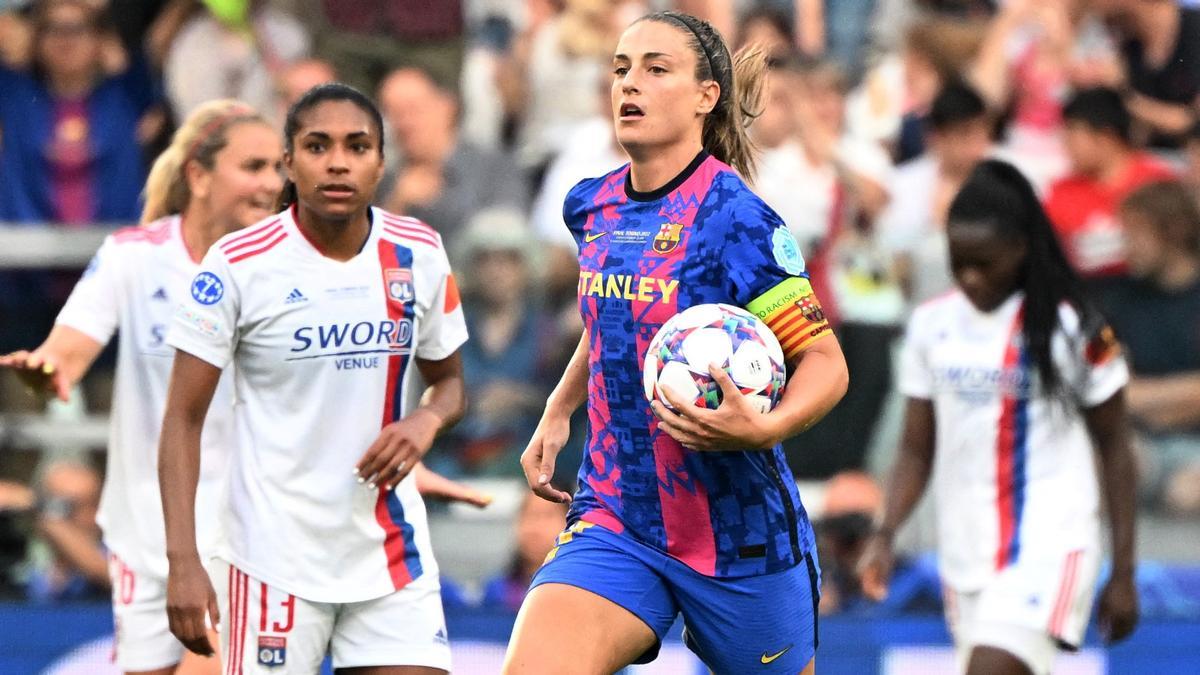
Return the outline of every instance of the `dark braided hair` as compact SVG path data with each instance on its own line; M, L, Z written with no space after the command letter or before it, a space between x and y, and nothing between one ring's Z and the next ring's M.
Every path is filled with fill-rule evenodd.
M1052 354L1052 336L1061 326L1059 310L1064 303L1069 304L1080 317L1080 336L1092 336L1102 328L1103 322L1098 312L1087 299L1080 280L1068 263L1051 224L1032 186L1020 171L1010 164L997 160L985 160L976 166L950 205L948 223L977 223L991 226L1002 238L1026 241L1027 247L1019 282L1025 296L1022 335L1047 394L1054 396L1064 393L1063 378L1055 367Z

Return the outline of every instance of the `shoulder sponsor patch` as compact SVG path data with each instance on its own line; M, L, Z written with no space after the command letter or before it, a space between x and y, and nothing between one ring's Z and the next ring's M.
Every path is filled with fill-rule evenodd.
M805 263L798 244L793 234L782 226L776 228L772 235L772 249L774 258L778 265L788 274L799 275L805 271Z
M211 337L217 336L220 332L221 327L220 323L207 315L181 305L176 312L176 316L178 320L205 335Z
M203 305L212 305L220 301L224 293L224 284L215 274L205 271L201 271L194 279L191 286L191 294L194 300Z

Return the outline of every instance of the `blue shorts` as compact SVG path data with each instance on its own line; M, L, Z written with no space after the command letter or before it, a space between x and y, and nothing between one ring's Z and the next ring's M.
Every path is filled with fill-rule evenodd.
M660 643L680 612L684 616L684 642L716 675L750 673L799 673L815 655L817 640L817 604L819 597L819 578L813 552L805 556L805 564L769 575L733 578L713 578L701 574L663 552L601 527L579 521L559 536L558 545L532 579L531 587L556 582L585 589L628 610L653 629ZM658 643L635 662L646 663L658 656Z

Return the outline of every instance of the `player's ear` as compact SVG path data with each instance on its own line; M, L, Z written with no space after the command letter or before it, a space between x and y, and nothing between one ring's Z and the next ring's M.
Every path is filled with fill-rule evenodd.
M710 114L715 108L719 99L720 93L720 85L714 80L708 80L700 83L700 99L697 105L697 113L703 115Z
M296 181L293 167L294 155L290 150L285 150L282 156L283 170L286 179L294 184Z

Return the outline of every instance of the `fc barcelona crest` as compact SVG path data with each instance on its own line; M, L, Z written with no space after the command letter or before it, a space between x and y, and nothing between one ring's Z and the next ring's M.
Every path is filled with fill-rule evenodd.
M796 304L804 318L811 323L821 323L826 319L823 310L814 295L810 294L802 297Z
M674 250L679 244L681 239L682 224L669 222L663 224L652 242L652 250L659 254L667 254Z
M384 274L388 297L395 301L403 303L413 302L415 296L412 273L407 267L397 269L387 269Z

